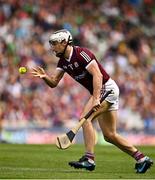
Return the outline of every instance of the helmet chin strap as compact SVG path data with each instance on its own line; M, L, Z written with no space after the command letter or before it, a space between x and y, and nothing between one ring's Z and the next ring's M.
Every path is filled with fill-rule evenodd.
M70 37L69 35L67 43L63 51L64 52L60 52L55 55L60 58L64 57L65 52L69 43Z

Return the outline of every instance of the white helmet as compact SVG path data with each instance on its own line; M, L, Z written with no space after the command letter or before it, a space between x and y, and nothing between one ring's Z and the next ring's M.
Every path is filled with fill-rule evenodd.
M57 31L52 34L49 39L49 43L51 44L53 42L57 41L58 42L62 42L64 39L67 43L68 41L68 44L71 44L73 41L72 35L71 34L68 30L64 29Z

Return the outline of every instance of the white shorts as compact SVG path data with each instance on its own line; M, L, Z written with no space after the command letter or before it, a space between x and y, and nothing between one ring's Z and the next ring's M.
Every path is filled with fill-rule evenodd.
M105 100L111 103L112 104L110 108L109 107L109 111L114 110L118 110L119 106L119 89L117 85L113 79L112 81L111 77L104 85L103 88L103 92L106 92L110 90L113 90L113 93L108 95Z

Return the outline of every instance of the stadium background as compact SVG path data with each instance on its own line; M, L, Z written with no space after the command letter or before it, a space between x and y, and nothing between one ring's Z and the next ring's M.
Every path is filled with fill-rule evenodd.
M19 75L18 70L19 66L26 66L30 68L38 65L44 67L50 75L56 66L57 60L52 54L49 48L48 39L51 33L56 30L64 28L70 30L74 38L74 44L88 47L94 52L107 71L118 84L120 88L120 106L119 113L118 130L125 136L135 144L139 145L144 144L155 144L155 45L155 0L149 0L76 0L72 1L58 0L0 0L0 116L1 142L16 143L54 143L56 137L59 133L64 132L75 125L83 106L89 96L86 91L69 77L66 75L57 88L51 89L47 86L38 78L34 78L28 73L24 75ZM98 143L104 144L98 125L94 123L97 130ZM82 143L82 132L80 131L76 139L78 143Z

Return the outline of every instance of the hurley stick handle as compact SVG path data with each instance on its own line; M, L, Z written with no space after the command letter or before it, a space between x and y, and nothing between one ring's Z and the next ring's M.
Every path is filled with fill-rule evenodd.
M93 113L95 112L94 108L92 108L79 122L76 126L76 128L75 126L72 130L73 133L74 131L75 135L84 123L92 114ZM102 97L100 101L100 103L102 103L108 95L112 93L112 90L108 91L107 91Z
M102 97L100 101L100 103L102 103L108 95L112 93L112 90L108 91L102 96ZM94 108L92 108L85 116L85 117L83 118L88 119L93 112L94 112Z

